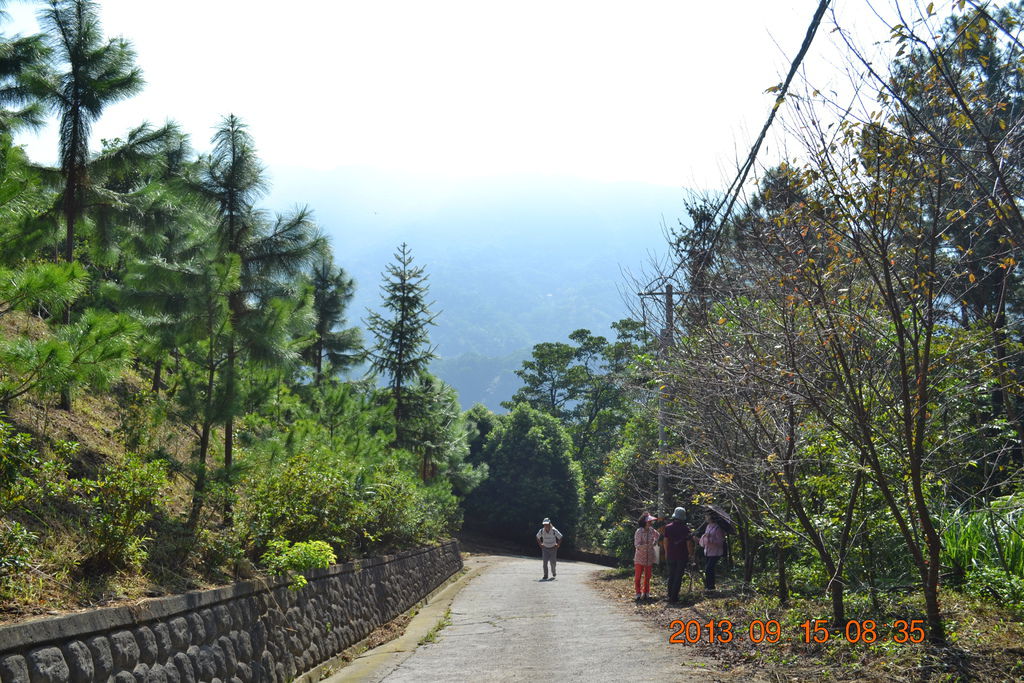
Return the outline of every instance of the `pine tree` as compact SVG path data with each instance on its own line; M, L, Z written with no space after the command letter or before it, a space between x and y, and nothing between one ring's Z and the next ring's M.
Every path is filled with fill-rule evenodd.
M103 140L103 149L89 160L86 170L90 180L90 190L87 194L89 208L88 213L92 221L91 262L101 267L104 279L115 279L117 273L131 258L149 258L168 232L182 232L168 224L176 222L195 223L198 203L183 182L187 169L181 162L190 152L187 137L174 122L157 128L144 123L126 132L124 139Z
M60 116L60 138L59 143L60 171L64 185L61 207L66 229L64 257L67 262L74 260L75 234L76 223L83 213L88 184L89 137L92 125L108 105L140 92L143 84L141 71L135 64L135 54L129 42L121 38L103 40L96 3L88 0L49 0L40 17L58 59L67 64L64 74L37 72L29 88Z
M31 71L39 68L47 57L49 50L42 35L34 35L25 37L17 36L0 40L0 132L10 134L28 128L40 128L44 122L44 106L32 93L29 87L29 81L26 77ZM0 19L6 19L6 12L0 12Z
M361 331L356 327L344 328L346 308L354 295L355 283L343 269L334 266L332 257L327 253L314 263L309 278L313 296L314 334L312 343L304 352L305 360L313 366L315 386L320 387L324 376L326 361L328 375L347 369L361 361L363 357Z
M406 430L420 456L420 475L425 483L439 477L450 482L457 493L463 497L476 487L487 475L487 465L474 465L468 461L470 453L469 431L459 406L457 393L452 387L428 372L421 372L414 385L410 388L409 417Z
M94 211L98 248L105 251L105 260L118 259L115 303L136 310L148 332L139 350L140 358L152 364L152 391L157 394L164 387L164 365L169 355L178 356L181 346L192 341L184 332L183 320L189 315L194 291L176 291L161 286L162 275L180 268L194 268L198 262L213 260L217 254L211 246L214 213L189 182L197 166L186 135L172 123L156 131L141 126L130 132L126 142L114 141L91 163L92 171L104 178L105 191L119 200L116 204L104 203Z
M238 375L239 355L243 349L247 357L267 366L289 362L295 354L290 346L291 318L305 302L287 303L297 299L297 278L327 247L306 207L270 222L253 204L266 190L263 169L256 155L253 141L239 117L228 115L213 136L214 151L205 162L198 189L218 206L216 242L220 259L238 259L240 271L238 288L228 294L231 329L224 372L224 398L226 409L224 447L224 468L231 470L235 440L234 417L242 409Z
M45 393L59 390L66 405L70 406L73 390L78 386L104 387L117 375L129 357L136 338L137 326L128 316L101 310L86 310L76 323L58 326L54 333L37 339L18 334L9 339L0 336L0 406L29 392ZM40 189L37 169L31 167L22 150L12 145L8 136L0 134L0 316L19 310L49 311L65 309L81 297L88 287L89 279L85 269L78 262L42 263L33 255L39 243L37 224L51 203L52 195Z
M413 265L413 257L406 243L402 243L394 255L395 263L388 264L381 288L383 306L389 317L373 311L369 316L368 327L376 342L370 353L372 371L386 374L393 403L396 426L396 446L409 447L410 387L436 356L434 347L430 345L428 327L435 324L436 314L431 312L427 297L429 289L424 267Z

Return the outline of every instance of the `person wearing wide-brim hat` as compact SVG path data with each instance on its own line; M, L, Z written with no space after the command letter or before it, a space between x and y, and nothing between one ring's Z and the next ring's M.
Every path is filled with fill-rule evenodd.
M638 520L638 526L634 536L635 548L634 561L635 573L634 582L637 600L650 598L650 583L653 565L655 561L655 547L659 538L659 532L653 528L652 523L658 519L645 511Z
M663 530L665 545L667 569L667 593L669 602L678 602L683 572L693 553L694 543L691 531L686 522L686 516L684 507L676 507L669 522Z
M562 539L562 534L552 524L550 518L544 518L541 528L536 535L537 541L542 551L543 573L542 581L548 581L548 568L550 563L551 575L553 581L556 577L556 554Z

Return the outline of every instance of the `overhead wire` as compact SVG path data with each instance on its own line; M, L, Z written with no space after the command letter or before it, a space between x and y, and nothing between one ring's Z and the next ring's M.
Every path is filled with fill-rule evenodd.
M821 0L812 18L799 51L792 61L786 78L776 90L777 96L769 115L746 159L739 169L736 176L727 188L726 193L713 212L713 217L717 218L717 226L707 249L709 255L713 252L742 190L750 171L753 167L762 144L785 98L791 84L811 45L831 0ZM709 258L705 258L699 263L693 278L700 277ZM689 290L684 290L686 298L690 294ZM678 271L680 264L676 268L671 277Z

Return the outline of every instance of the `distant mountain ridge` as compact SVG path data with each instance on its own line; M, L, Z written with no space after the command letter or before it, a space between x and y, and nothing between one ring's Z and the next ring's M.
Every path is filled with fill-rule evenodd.
M514 176L463 181L349 168L323 173L278 168L268 206L283 211L297 200L309 205L333 244L336 259L357 281L357 292L350 309L350 322L362 324L367 308L378 306L381 275L399 242L408 242L417 263L426 267L439 324L430 331L440 357L431 369L458 390L464 408L478 401L497 411L520 384L514 373L535 343L563 340L575 329L587 328L598 334L609 334L611 323L627 315L627 304L622 298L622 269L637 271L654 255L665 252L662 224L675 224L685 198L684 190L634 183L601 183L576 179Z

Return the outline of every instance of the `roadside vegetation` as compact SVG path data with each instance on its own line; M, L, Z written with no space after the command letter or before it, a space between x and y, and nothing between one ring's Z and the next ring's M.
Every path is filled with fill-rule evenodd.
M563 517L576 544L632 561L634 521L643 510L666 516L681 504L699 529L704 504L720 505L735 521L727 562L732 598L704 597L692 610L738 623L772 616L788 626L818 619L835 641L851 621L904 619L918 624L922 643L891 653L889 645L767 648L753 658L856 678L858 658L897 657L895 678L1019 677L1024 614L1024 451L1021 258L1024 132L1024 49L1019 41L1024 5L932 4L898 3L883 61L862 51L842 26L833 32L846 42L850 73L862 76L854 103L833 101L834 93L775 87L789 160L756 172L754 182L689 199L686 221L668 230L669 253L631 282L638 296L634 322L618 323L615 343L579 329L565 342L540 343L518 373L525 383L508 406L523 404L560 422L571 440L564 448L583 473L579 511ZM488 493L491 506L504 507L519 496L512 486Z
M95 1L54 0L39 3L42 35L0 39L0 105L0 498L0 620L220 583L263 570L285 573L449 538L461 525L460 500L486 476L486 467L467 464L469 436L453 390L426 372L432 355L427 275L403 244L382 277L382 313L371 317L367 335L352 323L347 308L356 285L334 258L312 211L302 206L276 215L259 206L269 184L243 118L227 112L210 140L192 141L172 122L156 128L144 122L115 139L93 140L89 133L108 105L141 91L145 78L127 38L104 38ZM52 168L33 161L14 141L19 132L37 127L49 113L58 119L60 161Z

